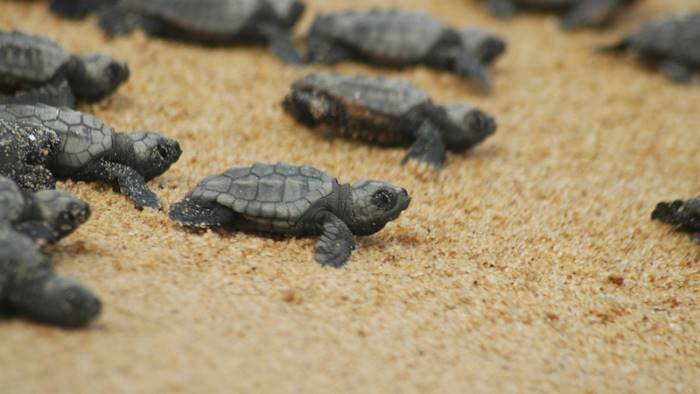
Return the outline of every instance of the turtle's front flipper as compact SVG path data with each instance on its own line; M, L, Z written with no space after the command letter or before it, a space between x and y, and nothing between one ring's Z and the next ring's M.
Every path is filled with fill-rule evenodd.
M295 46L288 32L278 26L270 24L266 24L260 27L260 29L267 40L267 44L270 51L283 61L286 63L294 65L301 65L305 62Z
M39 103L57 107L75 108L76 100L72 91L66 80L61 80L60 82L46 85L30 90L20 92L14 95L0 95L0 104L23 104L34 105Z
M513 17L517 11L517 7L513 0L487 0L487 6L492 15L496 16L498 18L504 19Z
M465 54L458 57L455 62L455 71L459 74L464 75L472 79L486 92L490 92L491 88L491 79L488 71L484 65L480 63L477 59L471 56Z
M406 155L402 160L400 165L405 165L410 160L416 160L427 164L436 169L440 168L444 161L446 148L444 142L440 133L430 121L424 121L416 133L414 142L409 149Z
M323 217L322 231L322 235L316 246L315 255L315 260L323 265L329 265L336 268L339 268L346 264L355 246L354 236L345 223L333 214L330 213Z
M213 204L206 206L200 204L186 197L183 201L176 203L171 206L169 214L170 218L186 227L195 228L219 227L234 221L236 215L233 211L217 204Z
M96 179L108 182L117 182L121 193L129 197L141 208L148 208L159 209L161 206L158 196L148 187L142 175L132 168L122 164L105 161L101 161L96 167L92 176Z
M690 69L685 65L681 63L670 60L666 60L658 63L658 69L664 73L668 78L675 82L682 84L689 84L692 79L692 74Z

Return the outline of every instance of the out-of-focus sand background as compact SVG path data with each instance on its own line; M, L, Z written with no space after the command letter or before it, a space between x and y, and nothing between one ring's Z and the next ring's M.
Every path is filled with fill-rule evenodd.
M262 48L208 49L146 38L143 34L108 42L98 32L94 19L74 23L53 18L42 3L0 2L0 26L37 32L57 39L73 51L102 51L127 60L133 77L116 95L96 105L82 107L120 130L155 129L181 140L185 155L171 170L151 183L167 205L181 199L200 178L235 165L281 161L312 164L349 183L368 177L389 180L410 190L412 207L377 235L362 239L345 270L324 269L312 260L315 239L269 239L247 234L191 233L179 229L162 212L136 210L131 202L104 185L67 182L59 185L92 203L93 219L51 251L58 271L78 277L99 293L105 305L102 317L87 330L67 331L15 319L0 323L0 391L17 393L176 392L478 392L508 391L607 392L699 392L700 384L700 247L648 217L657 201L699 194L700 88L676 86L628 58L593 54L594 47L611 41L643 20L700 5L686 0L648 0L623 17L612 30L563 34L554 16L525 14L509 23L491 18L480 4L461 0L386 0L381 6L424 10L452 25L480 24L506 37L509 52L493 67L494 94L485 96L456 76L421 68L393 71L345 63L334 70L408 78L429 92L437 102L469 101L496 115L500 126L495 136L466 155L450 155L446 167L438 175L416 166L398 167L405 150L375 148L307 131L284 114L279 105L291 82L307 71L283 65ZM295 34L301 37L315 13L379 4L370 0L313 0Z

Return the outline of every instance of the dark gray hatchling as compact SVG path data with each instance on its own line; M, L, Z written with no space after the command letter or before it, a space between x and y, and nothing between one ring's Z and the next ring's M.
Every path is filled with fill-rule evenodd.
M101 312L101 302L90 289L71 277L57 275L50 265L47 259L32 240L8 226L0 223L0 313L5 314L20 314L39 322L66 327L81 327L93 321Z
M316 16L306 39L308 51L307 60L312 63L333 64L346 60L358 60L384 66L397 67L416 65L423 65L437 69L446 70L472 78L486 90L490 89L490 77L486 67L505 51L505 41L481 29L471 27L460 30L445 26L440 21L425 13L413 11L372 9L374 10L354 10Z
M663 72L671 80L681 83L689 83L692 79L692 70L700 67L700 11L657 20L644 24L636 31L630 34L617 43L601 49L616 52L629 50L638 56L642 62Z
M169 217L187 227L198 228L227 226L246 231L257 231L301 235L321 234L321 238L316 247L315 259L322 264L340 268L347 262L355 245L354 235L370 235L379 231L390 221L394 220L409 206L410 198L406 190L382 181L368 180L352 184L339 184L336 179L317 169L309 166L295 166L283 163L271 164L257 163L250 167L232 168L218 175L210 176L199 182L183 201L172 205Z
M407 81L399 79L378 78L331 73L316 72L307 75L293 83L283 103L285 110L301 123L309 127L326 126L343 135L386 146L411 145L401 164L411 159L423 162L438 169L443 164L446 150L462 152L480 143L496 131L496 122L490 115L469 105L456 103L446 106L435 105L424 91Z
M700 196L683 201L684 200L677 200L669 202L662 202L658 203L651 215L652 220L658 220L664 223L671 225L677 230L690 233L692 238L696 243L700 244Z
M107 35L114 36L128 34L139 24L148 35L201 43L207 45L266 44L272 53L287 63L301 64L302 60L290 37L289 31L300 18L305 9L304 4L295 0L121 0L117 4L102 11L100 18L100 25Z
M517 12L521 8L537 10L551 10L562 14L561 21L561 27L567 30L588 27L599 27L609 23L621 12L638 0L487 0L487 4L490 11L493 15L503 19L513 17Z
M68 192L55 190L45 190L34 192L23 190L10 179L0 176L0 225L9 225L16 231L25 235L40 245L52 244L67 236L88 220L90 213L90 208L88 204Z
M38 164L34 161L15 164L25 167L34 168L38 165L43 165L56 178L65 178L90 181L94 180L117 184L121 192L132 199L139 207L160 208L160 202L156 194L147 186L146 182L164 173L178 160L182 152L178 142L153 131L138 131L126 134L117 132L92 115L64 108L57 108L45 105L0 105L0 119L26 124L43 126L54 131L60 140L57 147L44 156L42 164ZM24 179L30 183L52 183L55 179L45 180L46 172L35 171L41 179L31 180L32 172L25 174ZM46 144L45 140L40 140L42 144ZM9 144L13 144L12 140L8 139ZM29 153L25 158L33 156Z
M100 100L115 91L129 76L129 69L127 65L108 56L94 53L70 55L64 47L50 39L17 31L8 31L0 30L0 103L31 104L39 103L74 108L76 99L90 102Z

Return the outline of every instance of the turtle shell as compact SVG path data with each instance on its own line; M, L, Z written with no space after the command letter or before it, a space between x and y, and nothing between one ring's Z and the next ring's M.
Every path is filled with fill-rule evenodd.
M421 12L392 10L372 10L368 11L349 11L322 16L322 24L326 24L328 30L324 32L340 42L346 43L368 55L389 62L401 63L417 61L426 56L442 36L444 30L442 24L431 16Z
M345 109L349 114L367 111L394 117L401 117L418 106L430 103L430 98L425 92L406 80L385 78L379 78L331 73L316 72L307 75L293 84L291 89L307 90L326 95L342 103Z
M666 19L649 22L641 27L627 39L632 48L644 54L677 60L689 65L700 65L700 11L676 16Z
M162 19L186 31L204 32L212 34L230 35L240 32L249 22L253 16L265 6L264 1L254 0L151 0L147 1L139 0L128 0L128 6L141 13Z
M214 202L244 216L249 221L265 226L281 229L292 228L308 209L321 199L333 193L337 181L318 169L308 166L294 166L283 163L271 164L257 163L250 167L232 168L221 174L208 177L201 181L188 197L197 201Z
M10 90L21 89L44 83L51 79L62 65L68 62L70 55L64 47L54 41L40 36L32 35L16 31L0 31L0 86Z
M0 105L0 119L5 119L42 125L56 132L61 141L55 159L57 173L69 173L76 169L80 169L88 163L102 156L112 149L114 134L114 130L92 115L64 108L57 108L41 104L37 105Z
M3 176L0 176L0 227L10 224L19 218L24 210L25 206L24 196L18 186L11 180Z

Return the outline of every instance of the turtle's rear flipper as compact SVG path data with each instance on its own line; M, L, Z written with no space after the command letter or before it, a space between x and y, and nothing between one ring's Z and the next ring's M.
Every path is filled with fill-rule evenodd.
M141 21L140 15L130 11L126 6L117 4L109 7L107 7L100 12L98 24L105 34L110 37L130 35Z
M486 92L490 92L491 88L491 79L488 71L475 57L464 55L456 59L455 66L455 72L461 75L464 75L472 79Z
M514 1L510 0L487 0L487 6L492 15L496 16L498 18L505 19L513 17L517 12L517 7Z
M216 204L205 206L199 204L186 197L183 201L171 205L169 214L170 218L186 227L195 228L200 228L219 227L234 221L236 214L231 210Z
M672 202L659 202L651 214L651 220L658 220L664 223L676 226L681 226L687 219L687 213L683 212L684 201L680 200L676 200Z
M444 161L446 148L441 136L438 131L431 122L424 122L416 133L416 137L414 142L409 149L406 155L401 161L401 165L405 165L410 160L416 160L427 164L435 169L439 169L442 165Z
M260 27L260 29L267 40L267 44L270 51L283 61L286 63L294 65L301 65L305 63L299 52L295 46L288 32L275 25L267 24Z
M121 193L129 197L141 208L148 208L159 209L161 206L158 196L148 187L142 175L132 168L122 164L105 161L101 161L94 170L94 173L87 175L106 182L117 182Z
M316 246L315 255L315 260L323 265L328 265L337 268L344 266L348 261L355 246L354 236L345 223L334 215L329 213L324 218L323 228L321 237Z
M20 92L14 95L0 95L0 104L21 104L34 105L39 103L57 107L75 108L76 100L70 87L67 81L63 80L58 83L45 85L34 89Z

